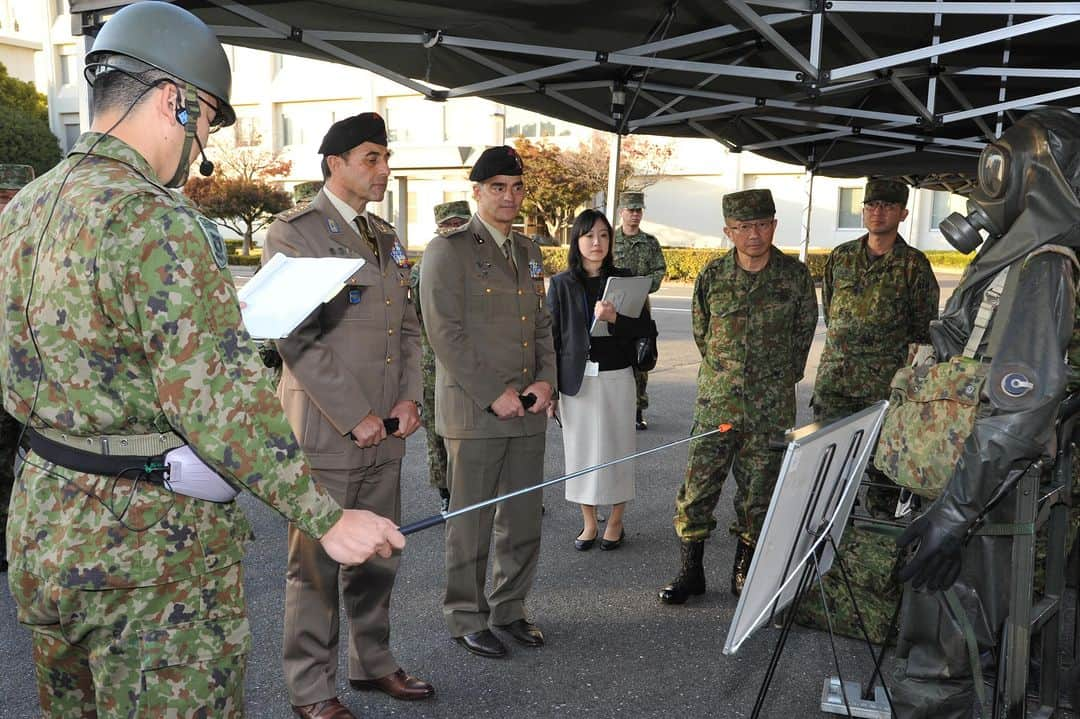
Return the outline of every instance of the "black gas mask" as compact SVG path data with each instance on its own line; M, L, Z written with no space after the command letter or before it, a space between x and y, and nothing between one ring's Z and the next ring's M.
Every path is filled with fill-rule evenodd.
M996 242L1020 224L1023 244L1035 247L1067 233L1080 222L1080 203L1077 198L1080 182L1080 118L1062 109L1047 109L1030 112L982 151L978 166L978 189L973 192L967 203L968 214L951 213L939 226L947 241L960 252L970 253L984 241L981 232L985 232L990 242Z

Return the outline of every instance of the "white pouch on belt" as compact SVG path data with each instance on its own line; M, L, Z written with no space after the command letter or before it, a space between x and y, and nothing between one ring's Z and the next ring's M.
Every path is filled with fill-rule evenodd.
M188 445L167 452L164 459L168 469L168 474L164 485L171 491L196 498L220 503L232 501L239 492L199 458Z

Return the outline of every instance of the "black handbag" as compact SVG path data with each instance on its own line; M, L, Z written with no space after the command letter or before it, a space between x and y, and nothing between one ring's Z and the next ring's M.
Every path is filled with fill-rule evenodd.
M640 337L635 340L635 347L634 368L639 371L646 372L653 370L656 365L658 357L658 353L656 341L656 337Z

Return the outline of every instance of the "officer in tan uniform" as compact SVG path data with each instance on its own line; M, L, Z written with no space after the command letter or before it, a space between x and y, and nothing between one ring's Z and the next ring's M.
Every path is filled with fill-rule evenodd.
M486 149L470 173L478 212L457 232L434 237L426 249L421 271L420 296L427 334L436 357L436 429L447 445L450 511L542 481L545 443L546 411L553 396L556 375L550 314L546 311L541 254L536 244L510 229L524 199L523 166L519 155L509 146ZM526 618L525 600L534 580L540 546L541 494L534 492L448 521L445 548L447 576L444 613L452 637L472 653L488 657L503 657L507 649L488 627L499 627L524 646L542 646L543 633ZM494 528L493 590L485 596L486 569ZM527 410L518 396L536 397Z
M278 253L306 257L360 257L366 261L341 292L276 345L285 364L278 392L287 416L312 465L315 478L344 507L367 508L400 522L400 472L406 437L420 427L421 393L419 325L409 294L409 267L405 252L392 227L364 209L383 198L389 174L386 128L380 115L365 112L333 124L320 145L325 185L309 204L279 215L268 231L264 261ZM332 560L314 542L290 525L284 630L284 675L297 716L345 718L352 716L336 698L339 584L349 620L349 679L354 689L378 689L400 700L431 697L434 688L402 670L389 649L389 603L399 557L344 568ZM398 429L388 436L383 418L397 418Z

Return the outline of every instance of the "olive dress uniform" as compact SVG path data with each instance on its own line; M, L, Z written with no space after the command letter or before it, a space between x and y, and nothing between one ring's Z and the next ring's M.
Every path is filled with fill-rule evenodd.
M520 391L537 381L557 384L550 316L545 306L541 253L534 243L518 233L510 233L513 262L509 262L481 220L476 215L458 231L432 238L425 252L421 273L421 304L429 340L436 354L436 429L446 440L452 510L542 481L547 415L526 412L524 417L501 420L487 410L509 385ZM446 539L447 586L443 610L451 635L458 637L525 619L525 598L534 580L540 548L541 493L535 492L448 521ZM486 569L493 528L495 540L494 585L490 594L484 596Z
M310 461L316 480L345 508L367 509L400 522L400 469L406 441L390 435L375 447L359 448L349 433L370 413L383 418L401 400L421 400L419 325L410 297L408 261L392 227L368 212L361 215L379 250L377 257L352 220L341 213L324 187L309 205L279 215L268 231L264 262L277 253L306 257L362 257L366 262L340 293L305 320L289 337L276 342L284 364L278 395L293 428ZM374 557L362 565L342 567L327 556L320 545L290 526L286 594L284 654L285 677L293 705L311 704L336 695L339 582L349 622L349 679L375 680L399 669L389 647L389 600L400 556Z

